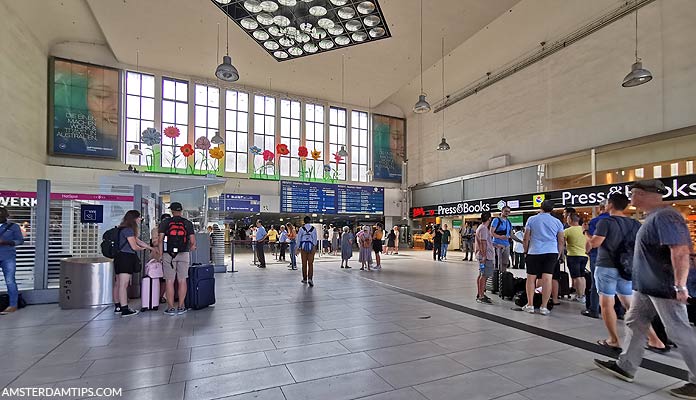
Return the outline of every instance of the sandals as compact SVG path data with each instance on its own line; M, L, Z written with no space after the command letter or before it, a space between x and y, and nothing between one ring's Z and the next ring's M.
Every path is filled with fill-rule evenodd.
M663 354L669 352L670 350L671 349L667 346L663 348L660 348L649 345L648 344L645 348L645 349L659 354Z
M607 349L617 352L621 353L622 352L622 348L617 346L613 346L609 344L606 340L598 340L596 343L600 346Z

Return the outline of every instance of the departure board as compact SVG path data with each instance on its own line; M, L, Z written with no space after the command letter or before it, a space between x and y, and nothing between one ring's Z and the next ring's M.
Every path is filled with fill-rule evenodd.
M337 189L336 185L319 183L301 182L281 181L281 212L296 213L336 214L337 208Z
M384 188L367 186L337 185L337 195L338 199L337 210L338 214L369 214L380 215L384 214Z

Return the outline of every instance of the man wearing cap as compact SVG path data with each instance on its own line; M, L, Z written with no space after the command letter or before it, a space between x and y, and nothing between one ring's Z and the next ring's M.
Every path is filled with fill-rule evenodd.
M595 364L603 370L627 382L632 382L635 374L642 361L647 334L654 316L658 315L663 322L668 336L676 345L689 370L689 382L681 387L669 390L676 397L687 399L696 399L696 330L689 324L686 305L689 295L687 287L691 246L689 231L681 214L663 202L662 196L669 192L660 180L646 180L634 183L631 187L632 204L647 213L647 217L637 234L632 268L633 286L634 292L631 306L626 316L626 334L624 340L628 345L617 361L603 361L595 359Z
M591 274L590 293L586 300L586 310L582 311L582 315L593 318L599 318L600 309L599 302L599 295L594 280L594 276L598 252L598 248L591 248L588 253L589 257ZM605 199L600 202L599 207L600 214L590 220L584 233L587 239L588 244L592 237L595 233L598 222L603 219L607 218L611 215L606 210L607 200Z
M168 306L164 313L171 316L186 313L185 300L187 292L187 285L188 271L191 264L190 257L190 251L196 251L196 241L194 228L192 223L182 216L183 208L181 203L173 202L170 206L172 217L164 219L160 224L158 230L160 239L159 244L160 248L159 252L162 256L163 272L166 283L166 298ZM178 297L178 307L174 306L174 285L175 279L178 283L177 293Z

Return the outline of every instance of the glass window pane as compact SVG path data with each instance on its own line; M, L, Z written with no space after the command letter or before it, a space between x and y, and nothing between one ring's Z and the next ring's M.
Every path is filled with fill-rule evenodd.
M142 74L142 96L153 98L155 97L155 77L151 75Z
M271 136L265 136L265 145L264 149L267 150L271 150L269 151L275 152L275 138Z
M226 90L226 109L230 110L234 110L237 109L237 94L238 92L230 90Z
M298 119L302 116L301 115L300 109L301 103L296 101L295 101L293 102L292 103L292 117Z
M329 137L330 143L337 143L337 139L338 137L337 132L338 128L335 126L330 126L329 129Z
M360 160L361 164L365 164L367 161L367 148L361 147L360 150Z
M264 136L262 135L254 135L254 146L255 146L262 149L263 150L265 145L264 142Z
M176 122L179 124L187 124L188 122L188 104L184 103L176 103Z
M126 79L126 86L127 94L131 94L140 95L140 74L129 72L128 71Z
M195 108L195 125L198 126L206 126L206 110L204 106L197 105Z
M281 117L284 117L289 118L291 114L291 108L290 101L286 100L281 100Z
M129 117L126 121L126 141L140 142L140 121L136 119L131 119Z
M236 136L238 148L237 146L238 151L245 153L246 153L248 149L247 146L247 140L248 138L246 133L240 133Z
M248 132L248 114L246 113L237 113L238 123L238 130L245 132Z
M255 114L254 117L254 132L257 133L263 133L264 131L264 119L263 115Z
M267 135L274 135L274 117L270 116L266 116L265 118L265 122L264 133Z
M175 82L167 79L163 79L163 98L166 99L175 99Z
M256 95L255 97L254 112L258 114L260 114L264 113L264 98L265 97Z
M210 107L212 108L208 108L208 127L217 129L219 126L219 110L218 108L214 108Z
M346 128L339 128L338 130L338 134L337 143L342 144L346 144Z
M291 136L294 138L300 138L300 120L298 119L294 119L292 120L291 121L291 132L292 132Z
M248 158L245 152L245 154L239 153L237 159L237 172L240 173L247 173L248 167L247 168L248 162Z
M290 120L286 118L282 118L281 121L281 136L285 137L289 137L291 136L290 127Z
M142 97L141 100L142 101L141 108L141 119L152 121L154 121L155 103L153 98Z
M188 101L188 87L187 83L181 82L176 82L176 100L186 102Z
M229 111L225 111L225 117L226 129L234 131L237 130L237 127L236 112L228 110Z
M126 116L129 118L140 118L140 102L138 96L130 95L126 95Z
M229 172L236 172L236 153L232 152L226 152L225 159L225 170Z
M271 115L275 115L275 99L271 97L266 97L265 104L266 102L265 112L266 114Z
M163 123L170 123L170 124L175 122L175 103L171 101L163 101L162 108L162 119Z
M208 105L212 107L219 107L220 99L220 93L219 88L213 87L209 87L208 94Z
M207 105L207 87L205 86L196 84L195 87L195 104L200 105Z
M282 158L280 161L280 171L281 175L286 176L290 175L290 160L287 158Z
M249 109L249 103L248 105L249 100L248 97L249 97L247 93L238 92L238 107L237 109L241 111L248 111Z

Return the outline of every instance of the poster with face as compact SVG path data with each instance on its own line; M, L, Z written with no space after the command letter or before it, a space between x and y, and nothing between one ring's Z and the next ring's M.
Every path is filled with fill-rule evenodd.
M91 157L113 159L119 159L119 117L120 113L119 90L119 70L72 61L53 58L51 62L52 85L49 98L49 110L52 114L49 129L49 152L54 155Z
M373 163L374 179L390 181L401 182L402 178L402 164L405 158L405 119L373 114Z

